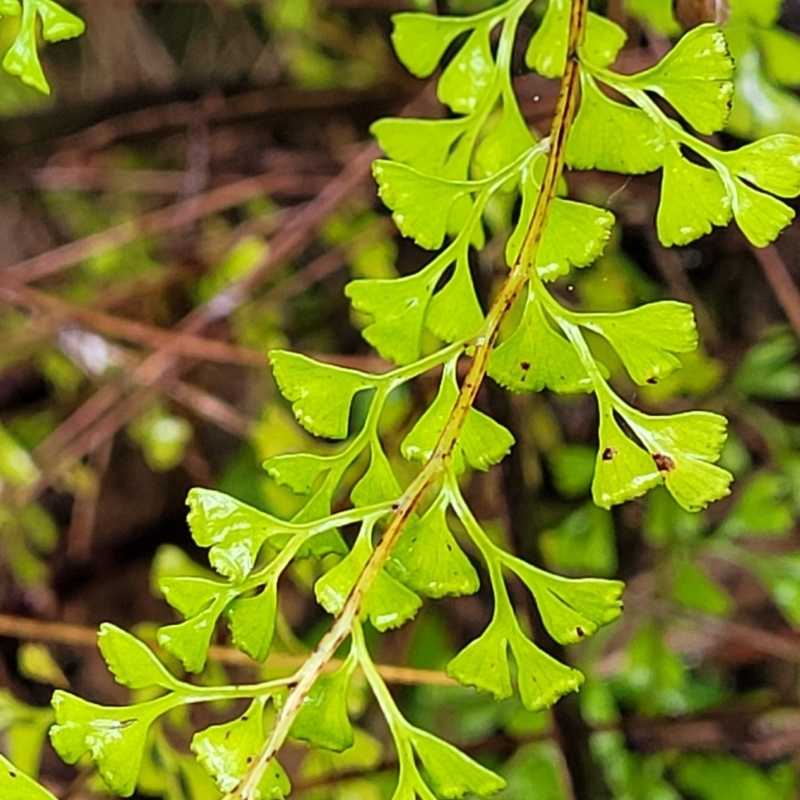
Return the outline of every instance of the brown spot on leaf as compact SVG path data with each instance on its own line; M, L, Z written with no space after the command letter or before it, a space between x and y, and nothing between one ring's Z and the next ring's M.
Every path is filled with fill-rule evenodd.
M603 452L601 457L603 461L611 461L617 454L617 449L613 447L606 447Z
M520 361L520 366L523 371L528 371L531 367L531 363L527 361L522 361L521 363Z
M576 633L579 637L583 637L585 636L585 632L584 631L581 627L577 626L576 629Z
M651 385L655 385L659 382L658 381L655 377L649 377L646 382Z
M653 459L660 472L665 473L673 471L676 466L674 460L669 455L661 453L653 454Z

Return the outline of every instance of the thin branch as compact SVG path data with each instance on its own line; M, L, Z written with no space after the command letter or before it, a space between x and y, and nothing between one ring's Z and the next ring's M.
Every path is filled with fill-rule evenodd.
M363 569L335 622L298 674L298 680L281 709L271 733L261 751L238 785L225 796L225 800L253 800L271 760L282 746L310 690L338 648L350 635L354 621L358 618L365 597L426 492L448 466L462 429L485 376L490 354L502 322L527 282L547 223L563 170L567 140L577 105L579 78L577 49L585 28L588 0L572 0L566 65L550 135L550 149L545 173L532 218L517 259L491 307L476 342L470 368L462 385L455 405L432 454L414 480L400 498L380 540Z
M57 622L45 622L25 617L0 614L0 636L20 640L62 644L81 648L96 647L98 634L96 628ZM305 662L305 656L280 654L271 655L263 665L256 662L240 651L225 647L212 645L208 652L210 660L230 666L257 668L268 667L292 673ZM409 667L384 664L376 666L386 682L402 685L460 686L442 671L409 668ZM342 662L335 659L327 666L332 671L341 666Z
M773 291L777 300L781 306L797 336L800 338L800 291L794 281L785 263L781 257L775 245L770 245L765 248L757 248L751 245L751 250L759 264Z
M3 272L5 277L24 283L32 282L57 273L86 259L117 249L143 237L176 229L199 219L247 202L263 195L276 193L303 196L322 190L330 182L326 177L289 173L270 173L244 179L158 210L147 213L100 232L58 247L5 268Z
M78 306L44 292L0 276L0 299L13 306L31 311L41 310L56 318L60 324L70 322L77 323L98 333L115 338L146 345L155 349L205 361L263 367L269 362L265 354L253 349L195 335L162 329L141 321L128 319L94 309Z

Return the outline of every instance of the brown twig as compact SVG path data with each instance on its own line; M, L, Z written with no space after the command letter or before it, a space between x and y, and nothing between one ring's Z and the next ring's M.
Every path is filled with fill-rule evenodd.
M46 622L19 616L0 614L0 636L19 640L48 642L83 648L97 646L97 630L90 627L57 622ZM389 682L404 685L422 685L459 686L456 682L441 671L421 669L384 664L377 666L383 678ZM252 668L261 666L239 650L213 645L209 649L209 659L226 665ZM291 673L304 663L306 657L281 654L273 654L264 666ZM342 664L335 661L328 666L332 671Z
M770 245L764 248L758 248L751 245L750 249L758 262L774 293L777 300L798 337L800 337L800 292L775 245Z
M320 176L291 173L269 173L264 175L247 178L158 210L150 212L111 228L61 246L3 269L4 276L22 283L29 283L57 273L91 257L117 249L142 237L173 230L187 224L266 194L282 194L300 197L305 197L329 185L330 179Z

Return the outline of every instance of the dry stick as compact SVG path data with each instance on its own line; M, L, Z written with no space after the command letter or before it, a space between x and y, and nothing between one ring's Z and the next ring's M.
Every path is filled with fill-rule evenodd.
M270 173L263 175L247 178L164 208L144 214L139 217L4 268L2 275L25 284L57 273L86 259L121 247L141 237L165 232L269 193L282 193L304 196L317 190L327 178L291 173Z
M207 361L254 366L265 366L268 362L266 355L254 349L184 333L165 330L141 321L127 319L100 311L78 306L39 290L28 287L16 281L6 280L0 271L0 299L14 306L31 311L38 309L44 310L63 323L74 322L94 331L110 337L147 345L151 348Z
M778 301L791 324L797 336L800 337L800 293L785 263L774 245L770 245L765 248L757 248L751 245L751 250L762 269Z
M97 628L58 622L47 622L19 616L0 614L0 636L19 640L44 642L84 648L97 646ZM283 654L271 655L265 665L259 664L238 650L219 646L211 646L208 652L211 660L231 666L244 667L268 667L292 672L304 663L306 657ZM383 678L391 683L406 685L425 685L458 686L456 682L441 671L382 664L376 665ZM343 662L334 660L329 665L330 671L338 668Z
M360 612L365 597L423 496L448 466L462 429L486 373L489 357L503 320L528 280L529 271L534 268L536 256L563 170L567 138L576 109L579 81L577 49L585 28L588 0L572 0L567 61L550 136L550 150L545 173L530 225L515 263L492 305L476 342L471 364L455 405L431 456L395 505L395 510L378 544L368 560L347 599L339 616L298 674L298 680L281 709L271 733L260 753L238 785L225 796L225 800L254 800L270 762L286 740L293 723L312 687L341 644L347 639Z
M65 464L81 457L112 435L146 406L153 388L160 386L179 372L176 357L170 353L156 352L140 364L133 373L103 387L41 444L34 454L38 463L48 465L48 474L55 474ZM241 280L193 310L176 326L177 330L197 335L217 320L225 317L238 308L254 290L270 277L278 267L305 247L321 224L364 180L369 173L370 164L379 153L377 146L371 144L361 150L337 177L331 180L315 198L307 204L303 214L293 217L274 239L264 260ZM46 474L31 490L32 495L40 492L48 482ZM133 396L125 398L126 391L132 383L142 387Z

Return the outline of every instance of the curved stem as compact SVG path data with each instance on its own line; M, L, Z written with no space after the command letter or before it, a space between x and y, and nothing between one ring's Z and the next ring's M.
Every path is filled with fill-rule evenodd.
M583 38L588 10L588 0L572 0L568 44L568 55L550 135L547 165L534 211L519 254L491 307L476 342L472 360L455 405L432 454L415 479L393 506L393 514L380 540L347 598L341 613L298 674L298 680L282 707L270 736L238 786L226 795L226 800L253 800L269 764L285 741L308 693L338 648L351 634L357 622L365 596L390 555L391 551L426 492L440 477L449 464L460 435L486 373L490 355L502 322L535 269L535 260L550 214L564 166L566 145L577 105L579 84L578 46Z

